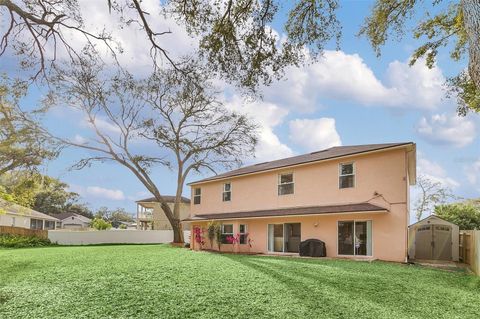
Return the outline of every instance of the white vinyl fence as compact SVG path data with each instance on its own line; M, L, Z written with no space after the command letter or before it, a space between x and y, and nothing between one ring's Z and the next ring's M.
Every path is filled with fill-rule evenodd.
M48 237L51 241L59 244L60 245L81 245L104 244L150 244L169 243L173 241L173 231L167 230L114 230L92 231L79 231L57 230L48 231ZM184 231L184 238L185 242L189 242L190 238L190 231Z

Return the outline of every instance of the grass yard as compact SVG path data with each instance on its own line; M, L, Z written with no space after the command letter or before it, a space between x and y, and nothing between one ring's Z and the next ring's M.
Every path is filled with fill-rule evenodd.
M480 318L480 279L467 274L380 262L369 263L340 260L322 260L295 258L212 254L162 245L138 246L55 247L9 250L0 250L0 318L247 318Z

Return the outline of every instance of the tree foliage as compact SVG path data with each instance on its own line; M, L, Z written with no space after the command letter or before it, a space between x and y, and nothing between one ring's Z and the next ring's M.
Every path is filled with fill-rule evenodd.
M112 210L106 207L102 207L97 210L97 211L94 216L96 218L102 219L110 223L111 223L112 227L117 228L118 228L122 225L121 222L132 222L134 221L132 215L127 212L124 208L119 208Z
M480 31L480 5L479 1L465 0L454 2L438 0L432 0L430 9L425 12L424 1L416 0L377 0L370 15L365 19L365 23L361 28L359 34L367 37L376 53L380 55L382 46L393 36L400 40L407 31L407 22L414 18L419 20L412 32L413 38L422 40L422 44L415 50L410 61L411 65L417 62L419 58L425 58L426 65L432 69L436 61L439 51L444 48L450 48L450 58L456 62L460 61L464 58L469 57L469 72L463 71L448 80L449 93L457 97L459 115L465 115L468 110L480 111L480 41L478 35Z
M112 228L112 224L109 222L108 222L101 218L96 218L92 221L91 225L94 229L99 230L107 230L111 228Z
M247 90L255 91L259 84L267 84L282 75L282 71L289 65L297 65L305 61L304 47L310 48L310 56L318 56L322 51L326 42L339 37L341 29L335 14L338 7L338 0L299 0L290 8L285 28L285 35L281 42L279 36L271 27L272 22L278 15L282 1L268 0L264 1L256 0L171 0L159 2L162 8L162 16L154 16L140 0L105 0L104 13L119 15L119 28L135 28L144 32L144 36L150 45L145 47L145 53L149 54L156 69L165 62L175 69L185 74L183 58L172 56L165 47L163 37L168 34L172 33L171 29L155 30L152 24L152 19L169 19L183 26L189 35L198 39L197 60L209 68L218 77ZM85 40L86 44L96 47L100 45L107 48L114 58L124 52L118 40L113 37L110 30L102 28L94 32L86 28L78 0L59 1L55 0L24 0L18 5L9 0L0 0L0 13L7 27L3 33L0 45L0 56L10 49L20 58L22 67L34 69L34 79L40 75L48 76L48 70L57 63L57 52L66 52L71 61L77 60L82 53L69 35L73 34Z
M61 213L70 212L92 218L93 216L91 211L86 204L79 203L79 195L68 190L69 185L57 179L34 172L26 171L17 171L13 173L7 173L0 176L0 198L4 199L49 215L53 215Z
M230 111L217 99L217 95L206 74L193 65L187 78L174 70L157 71L147 79L136 80L131 74L122 70L112 76L111 72L92 54L89 59L81 59L80 63L71 65L58 71L52 82L55 88L47 103L59 103L79 110L87 120L94 136L80 143L63 137L53 136L57 141L66 145L85 149L89 151L90 156L81 159L73 168L81 169L95 162L114 161L129 170L159 202L174 231L174 242L183 242L180 221L180 205L182 192L186 177L191 171L215 170L221 167L230 167L240 164L241 159L253 152L256 141L256 127L246 116ZM152 169L162 166L177 170L176 200L172 211L152 177Z
M33 114L20 109L19 100L26 95L27 87L24 82L12 81L3 74L0 78L0 175L18 169L33 169L47 160L54 158L57 154L50 139L37 128L37 124L32 117Z
M435 214L440 217L459 226L460 230L467 230L480 229L480 207L479 203L470 202L466 201L468 202L439 205L435 207Z

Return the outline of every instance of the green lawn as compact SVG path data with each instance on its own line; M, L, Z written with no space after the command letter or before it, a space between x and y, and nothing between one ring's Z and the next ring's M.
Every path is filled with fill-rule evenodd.
M225 255L191 251L164 245L136 246L57 247L10 250L0 250L0 318L193 318L430 318L480 318L480 279L466 274L381 262L368 263L339 260L322 260L280 257Z

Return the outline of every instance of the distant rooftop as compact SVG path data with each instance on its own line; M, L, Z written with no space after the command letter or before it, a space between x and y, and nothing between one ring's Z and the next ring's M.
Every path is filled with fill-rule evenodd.
M72 217L76 217L86 222L89 222L93 221L89 218L82 215L76 214L77 213L65 212L67 213L63 213L52 215L61 220L63 220Z
M31 217L32 218L42 219L54 221L58 221L58 219L54 217L48 215L20 205L0 199L0 209L3 209L8 214Z
M400 143L371 144L365 145L339 146L292 157L266 162L264 162L244 167L224 173L187 184L189 185L211 181L225 178L238 176L285 167L336 158L346 156L387 149L401 146L414 145L414 142L404 142Z
M155 197L151 197L149 198L148 198L136 201L136 203L157 202L156 198ZM165 196L161 196L165 199L166 202L173 203L175 200L175 196L167 195L163 195ZM190 204L190 199L187 198L182 196L181 198L181 202L184 203Z

